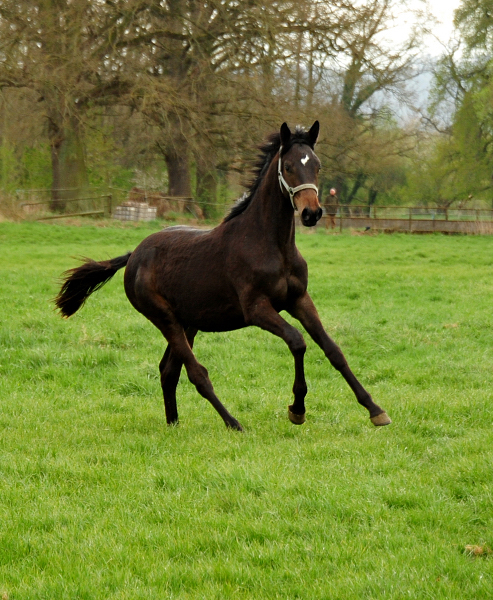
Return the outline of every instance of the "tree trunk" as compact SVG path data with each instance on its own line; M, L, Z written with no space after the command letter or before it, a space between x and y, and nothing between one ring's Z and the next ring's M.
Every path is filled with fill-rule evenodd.
M168 147L164 154L166 164L168 173L168 194L172 197L182 198L185 200L176 202L179 212L184 212L185 208L191 203L191 188L190 163L188 153L188 143L183 138L182 150L178 151L174 145Z
M296 67L295 90L295 97L294 99L295 109L298 110L300 106L301 95L302 77L302 53L303 31L298 34L296 53Z
M68 122L59 127L52 124L50 128L50 135L52 170L52 200L49 208L56 212L64 212L68 210L72 212L83 209L82 203L76 202L66 202L82 196L84 190L88 185L87 170L83 140L79 125L75 118L71 118Z
M173 150L166 153L165 159L168 171L169 185L168 192L170 196L191 198L190 169L188 156L181 156Z
M364 184L366 180L367 176L362 173L363 172L358 172L354 181L353 186L351 190L346 199L346 204L350 204L356 195L358 191Z
M214 168L212 168L199 162L197 165L197 183L196 196L204 217L208 218L216 216L217 211L217 193L218 187L217 174Z
M340 201L340 208L341 214L349 214L349 211L346 205L347 189L347 184L343 175L341 174L337 174L334 179L332 185L327 187L333 187L335 188Z
M368 215L370 212L370 207L376 203L377 196L379 191L373 188L368 189Z

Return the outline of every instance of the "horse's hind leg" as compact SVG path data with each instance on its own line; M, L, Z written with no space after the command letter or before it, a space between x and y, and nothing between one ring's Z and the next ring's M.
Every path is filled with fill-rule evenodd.
M177 321L173 312L167 301L156 293L146 295L138 309L160 330L168 342L170 351L168 356L164 355L161 365L165 374L166 392L170 391L169 404L171 422L176 422L177 416L175 391L171 394L172 389L176 390L174 383L179 375L178 364L185 366L189 380L194 384L198 392L210 402L223 419L227 427L242 431L241 425L227 410L222 404L216 395L206 369L196 360L184 329ZM166 380L170 376L169 385Z
M176 397L176 390L179 380L181 370L183 363L181 359L172 351L170 346L168 346L160 363L159 368L161 376L161 384L163 393L166 418L168 425L170 425L178 423L178 417ZM189 328L186 332L187 341L192 349L193 341L197 331Z
M220 415L227 427L240 431L243 430L240 424L227 410L217 397L215 393L206 368L198 362L191 349L185 337L178 334L173 339L168 338L170 344L173 348L173 352L180 356L186 369L189 380L194 384L199 394L208 400Z

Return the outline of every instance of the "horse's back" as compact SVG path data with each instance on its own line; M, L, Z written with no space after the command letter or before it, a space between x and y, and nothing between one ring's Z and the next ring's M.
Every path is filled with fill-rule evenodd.
M187 232L191 234L203 234L207 233L211 231L211 229L201 229L185 225L175 225L164 228L161 232L171 233L176 232Z
M132 254L132 262L140 262L144 260L149 256L155 254L156 252L160 254L169 252L176 248L189 246L193 246L200 240L207 238L211 234L212 230L208 229L200 229L188 226L180 225L175 225L163 229L150 235L141 242L136 248Z

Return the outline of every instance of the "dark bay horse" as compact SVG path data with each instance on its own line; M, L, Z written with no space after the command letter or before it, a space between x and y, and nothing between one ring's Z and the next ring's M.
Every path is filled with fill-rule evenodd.
M118 270L126 266L124 278L125 291L131 304L161 331L169 344L159 365L167 424L178 423L176 390L182 366L199 393L210 402L230 428L242 430L240 423L228 412L216 395L206 369L197 360L191 349L197 331L222 332L255 325L285 340L294 358L295 376L293 389L294 401L288 408L289 419L297 425L305 421L305 398L307 391L304 372L305 342L300 332L278 314L283 310L298 319L332 364L343 376L358 400L368 411L374 425L388 425L391 421L385 411L376 404L351 371L340 349L326 333L307 290L307 265L296 247L294 213L297 208L303 225L313 227L322 215L317 187L320 162L313 150L320 130L318 121L307 131L298 128L292 133L286 123L262 145L253 183L248 193L238 201L219 226L207 231L181 226L170 227L148 237L132 252L111 260L98 262L88 259L80 266L65 273L64 282L55 302L63 316L68 317L80 308L91 293L103 286Z

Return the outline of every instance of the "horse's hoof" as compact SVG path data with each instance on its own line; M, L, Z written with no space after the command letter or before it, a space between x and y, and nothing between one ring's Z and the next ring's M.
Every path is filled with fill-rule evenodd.
M392 422L390 418L384 410L383 412L376 416L370 418L371 422L376 426L383 426L391 424Z
M294 424L299 425L303 424L305 421L305 414L301 415L296 414L291 411L289 407L288 408L288 417L290 421Z
M242 432L244 431L243 428L238 421L234 420L235 421L226 423L226 427L229 429L230 429Z

